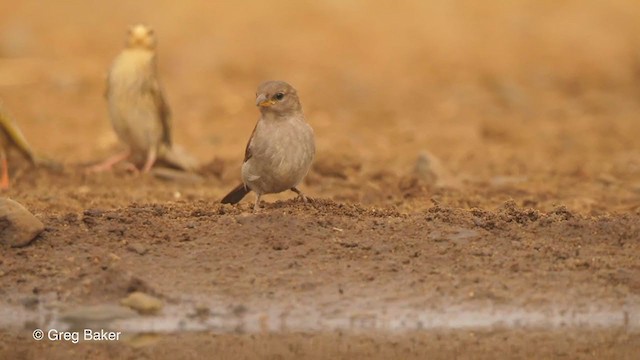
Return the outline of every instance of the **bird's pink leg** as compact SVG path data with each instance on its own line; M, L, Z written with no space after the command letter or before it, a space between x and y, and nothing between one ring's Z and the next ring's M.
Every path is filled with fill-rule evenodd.
M261 195L258 193L256 193L256 197L254 205L254 212L256 212L260 211L260 203Z
M147 159L144 166L142 170L142 173L148 173L151 169L155 162L157 158L157 149L153 146L149 151L147 155Z
M87 169L87 172L98 172L111 171L113 166L129 157L131 154L131 150L126 150L107 159L101 163L92 166Z

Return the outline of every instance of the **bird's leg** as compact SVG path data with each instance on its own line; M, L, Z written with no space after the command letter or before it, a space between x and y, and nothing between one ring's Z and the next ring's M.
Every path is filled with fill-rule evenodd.
M297 196L302 199L305 204L306 204L310 201L312 201L311 199L306 197L300 190L295 187L289 189L299 195Z
M254 212L256 212L260 210L260 202L261 194L257 193L256 194L256 199L254 205Z
M154 146L149 149L149 150L147 154L147 158L144 166L142 169L142 173L148 173L151 169L155 162L157 158L157 148Z
M124 170L125 170L134 175L134 176L138 176L140 174L140 170L136 167L136 165L131 162L127 162L129 161L125 162L124 161L123 167L124 165Z
M131 150L129 149L107 159L101 163L92 166L87 169L87 172L99 172L110 171L114 165L128 158L131 154Z
M8 165L7 158L5 152L0 150L0 160L2 169L1 170L0 186L0 190L8 190L9 188L9 184Z

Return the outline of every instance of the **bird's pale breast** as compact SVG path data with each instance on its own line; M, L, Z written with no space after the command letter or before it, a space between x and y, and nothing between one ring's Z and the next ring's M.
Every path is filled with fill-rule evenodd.
M150 77L153 76L152 64L153 52L141 50L125 50L115 60L109 75L109 88L108 97L109 109L114 129L121 140L131 147L132 151L146 153L151 146L158 146L162 136L162 127L154 100L150 94L145 88L149 86Z
M242 173L243 181L253 190L261 194L275 193L287 190L298 185L308 172L315 154L315 148L313 130L303 119L293 118L282 121L260 121L257 126L251 146L252 157L243 166Z

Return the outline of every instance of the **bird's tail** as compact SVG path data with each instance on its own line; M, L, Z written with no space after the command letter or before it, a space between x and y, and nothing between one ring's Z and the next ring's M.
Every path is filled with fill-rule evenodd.
M242 183L236 187L221 200L221 203L226 204L235 204L242 200L243 197L251 191L246 185Z
M178 145L170 146L163 143L160 145L158 153L158 162L168 167L188 172L195 172L199 167L197 160Z

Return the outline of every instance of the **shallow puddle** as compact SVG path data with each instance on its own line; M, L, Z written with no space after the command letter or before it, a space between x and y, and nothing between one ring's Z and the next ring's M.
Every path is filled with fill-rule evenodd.
M481 330L530 328L543 329L571 328L604 330L617 329L634 332L640 331L640 307L636 305L627 305L617 308L593 305L585 308L575 309L560 306L535 309L527 309L504 306L459 305L446 308L430 309L419 309L398 303L374 304L369 300L365 302L337 303L333 305L321 304L278 304L256 303L244 305L233 305L226 301L211 302L207 304L184 301L177 305L167 304L160 314L152 316L140 316L126 308L113 305L105 305L60 311L42 304L32 309L14 305L0 305L0 329L56 329L60 331L83 328L119 330L129 334L138 333L167 333L201 331L210 331L219 333L258 332L318 332L339 330L350 332L403 332L424 330L437 331L475 329Z

